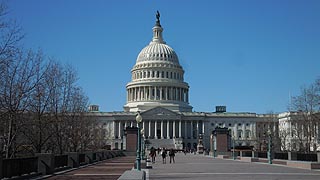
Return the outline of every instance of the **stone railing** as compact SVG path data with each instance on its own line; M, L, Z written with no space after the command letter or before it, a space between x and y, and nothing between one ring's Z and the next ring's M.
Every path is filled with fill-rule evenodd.
M290 167L294 167L308 169L320 169L320 152L306 154L308 153L290 152L272 152L271 156L272 158L272 163L274 164L278 164L285 165ZM242 161L249 162L262 162L267 163L269 162L267 158L267 152L244 151L237 151L239 152L235 152L235 158ZM228 159L232 157L232 152L228 151L230 152L216 152L216 157L219 158L224 159Z
M124 156L124 152L114 150L112 151L85 152L72 152L66 153L62 155L56 155L48 153L40 153L35 155L35 157L22 158L8 159L3 159L0 156L0 179L4 178L21 177L22 179L26 179L37 176L42 175L47 175L56 172L72 168L76 168L83 165L89 164L107 159L113 158L115 157Z

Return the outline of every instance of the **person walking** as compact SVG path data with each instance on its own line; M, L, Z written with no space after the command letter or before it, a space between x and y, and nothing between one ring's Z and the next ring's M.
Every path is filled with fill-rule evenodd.
M174 160L175 155L175 151L172 149L170 149L169 154L170 160L170 164L171 162L175 163L175 158Z
M161 153L163 161L163 164L166 164L166 159L167 153L164 147Z
M156 155L156 149L152 147L150 150L149 156L151 157L152 161L152 163L155 163Z

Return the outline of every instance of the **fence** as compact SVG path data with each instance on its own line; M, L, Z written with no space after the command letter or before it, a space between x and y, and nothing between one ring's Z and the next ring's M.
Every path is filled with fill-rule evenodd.
M3 173L2 177L7 177L20 176L24 174L33 174L37 173L38 167L38 157L32 157L28 158L24 158L8 159L3 159L2 165L3 165L2 169Z
M94 162L120 156L124 156L123 151L101 151L97 152L90 152L78 153L72 152L61 155L45 154L38 154L34 157L25 158L5 159L0 158L0 179L5 178L9 178L22 176L22 179L27 179L36 176L48 174L51 174L58 171L66 169L71 168L77 167L84 164L88 164Z

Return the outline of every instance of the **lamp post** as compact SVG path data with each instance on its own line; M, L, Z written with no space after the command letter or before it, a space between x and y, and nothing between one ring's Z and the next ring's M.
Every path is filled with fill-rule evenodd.
M232 142L233 146L232 144L233 148L233 160L235 160L235 138L233 134L232 137Z
M141 141L141 159L144 160L145 158L145 141L143 141L145 140ZM142 130L140 132L143 137L144 134L144 129L140 129ZM141 139L141 136L140 137Z
M137 126L138 130L137 135L137 142L138 140L137 147L137 155L136 160L137 170L140 171L141 171L141 155L140 157L141 153L141 142L140 133L141 135L140 128L140 123L142 122L142 118L139 111L138 112L138 113L136 117Z
M271 164L272 164L272 156L271 158L272 148L271 150L272 146L272 138L270 128L267 133L268 135L268 154L267 152L268 158L268 163Z

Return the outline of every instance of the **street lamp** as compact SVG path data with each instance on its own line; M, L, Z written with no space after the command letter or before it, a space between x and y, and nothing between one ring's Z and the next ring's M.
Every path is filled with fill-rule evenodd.
M271 164L272 164L272 156L271 158L272 148L271 150L272 146L272 138L270 128L267 133L268 135L268 153L267 151L268 159L268 163Z
M136 114L137 129L138 127L137 136L137 142L138 140L137 147L137 155L136 159L137 169L139 171L141 171L141 155L140 157L141 150L141 140L140 136L141 132L140 131L140 123L142 122L142 118L139 111L138 112L137 116Z
M235 137L236 136L232 135L232 142L233 146L232 144L233 148L233 160L235 160Z
M144 160L145 158L145 143L143 139L143 141L141 140L141 159ZM142 129L141 128L140 133L144 138L143 134L144 136L144 129ZM141 138L141 136L139 137Z

